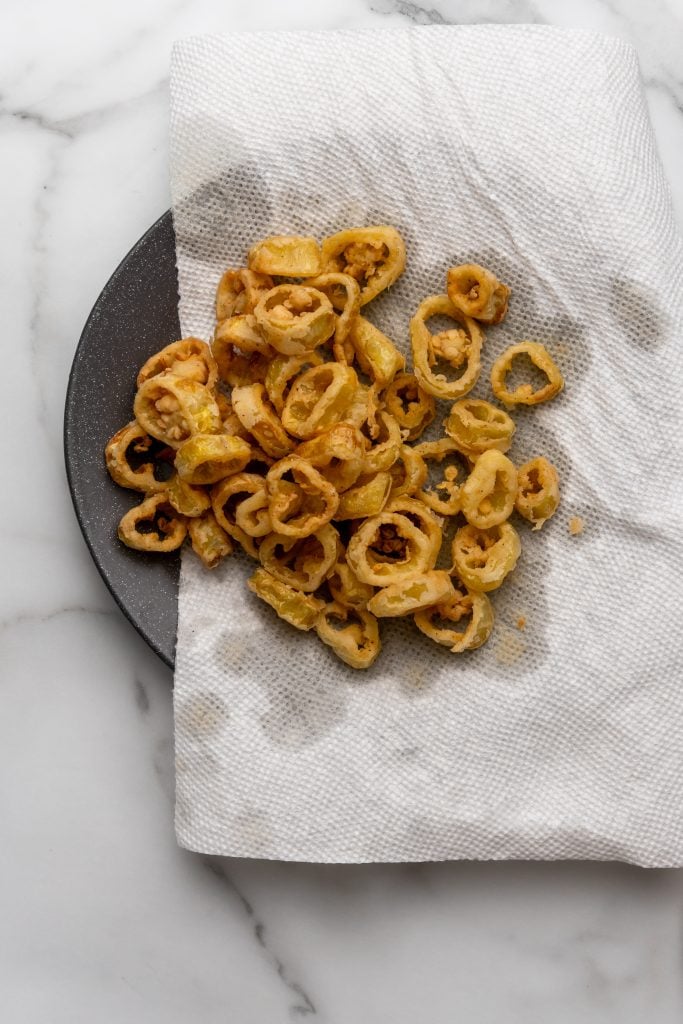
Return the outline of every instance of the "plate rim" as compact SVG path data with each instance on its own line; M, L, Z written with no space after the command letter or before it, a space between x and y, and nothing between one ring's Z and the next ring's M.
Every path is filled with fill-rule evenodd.
M98 316L98 309L102 300L114 290L129 261L148 241L155 232L168 221L173 222L172 211L170 207L157 218L122 258L98 295L83 326L70 367L65 398L63 425L63 451L66 475L70 496L80 531L92 559L103 581L118 607L145 642L169 668L175 669L175 657L171 658L154 637L143 630L117 591L87 531L82 510L77 502L74 470L75 460L71 445L72 439L70 430L73 412L77 399L75 394L77 373L84 354L89 334Z

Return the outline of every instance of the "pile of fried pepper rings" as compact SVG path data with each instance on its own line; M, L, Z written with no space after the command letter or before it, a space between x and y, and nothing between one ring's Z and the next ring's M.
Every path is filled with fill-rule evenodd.
M425 298L410 321L413 373L392 341L364 316L368 303L397 280L406 263L403 239L391 226L346 229L319 243L311 237L276 236L258 243L249 251L246 268L226 270L217 288L215 333L211 346L193 337L174 342L150 358L138 373L133 420L106 445L107 468L117 484L144 493L143 501L123 516L117 532L122 543L147 552L173 552L187 539L207 569L213 568L239 544L259 564L247 585L295 629L315 632L347 665L367 669L380 654L380 619L409 615L424 635L456 653L482 646L492 632L493 614L489 596L515 567L520 551L520 536L508 519L514 509L537 529L555 512L559 499L557 472L542 456L517 468L506 455L516 426L504 408L467 396L479 378L484 325L498 324L506 314L510 290L489 271L473 263L450 268L445 293ZM493 394L506 408L548 401L564 387L561 373L542 344L522 340L497 359L490 374ZM450 403L441 440L415 443L436 415L436 398ZM436 568L449 523L450 551L445 570ZM433 317L448 317L449 329L431 334L428 324ZM543 374L540 388L529 382L531 363ZM516 359L515 377L524 381L510 391L508 382Z

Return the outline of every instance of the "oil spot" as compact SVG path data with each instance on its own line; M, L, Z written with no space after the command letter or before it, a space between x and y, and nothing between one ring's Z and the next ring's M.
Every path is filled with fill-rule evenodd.
M611 314L620 327L625 339L633 346L649 352L658 350L668 329L668 315L653 303L653 297L642 284L627 278L612 278L609 307Z
M504 627L500 632L498 640L495 646L495 656L498 664L506 666L512 665L521 659L526 650L526 645L522 638L507 627Z
M229 713L222 698L211 690L193 696L180 706L178 710L176 727L178 731L184 731L196 739L208 738L219 732L229 717Z

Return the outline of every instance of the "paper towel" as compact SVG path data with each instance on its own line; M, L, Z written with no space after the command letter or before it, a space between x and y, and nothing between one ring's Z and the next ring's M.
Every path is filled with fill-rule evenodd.
M484 370L474 394L489 397L488 369L502 349L524 337L544 342L565 372L566 392L545 407L520 411L512 457L518 462L544 453L558 466L562 488L562 508L540 534L522 527L523 552L518 568L493 598L498 623L483 649L456 657L428 640L408 620L382 624L383 651L372 669L361 674L345 667L315 636L294 631L244 587L251 564L239 555L209 574L190 552L182 559L175 689L178 842L207 853L314 861L415 861L458 858L599 858L653 865L683 864L683 647L681 393L682 250L646 113L635 52L616 39L530 26L476 26L364 32L253 34L183 39L172 51L171 174L183 334L211 338L215 284L226 266L242 264L249 245L271 233L327 234L355 224L390 223L407 240L407 270L391 292L368 306L368 315L407 352L409 319L423 296L443 291L446 267L465 261L481 262L513 288L506 323L486 331ZM585 519L584 534L570 537L567 524L573 514Z

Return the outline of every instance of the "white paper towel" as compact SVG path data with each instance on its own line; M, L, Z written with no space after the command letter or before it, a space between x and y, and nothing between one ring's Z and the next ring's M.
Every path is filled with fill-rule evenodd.
M256 34L186 39L173 49L171 171L183 333L211 338L215 284L224 267L243 263L247 247L266 234L294 232L321 236L347 226L387 222L397 226L407 241L408 269L390 293L369 306L369 316L406 350L410 316L423 296L443 290L446 267L470 260L486 265L514 289L506 323L487 331L485 367L474 395L487 395L490 363L508 344L526 337L544 342L565 371L566 391L548 406L518 413L513 459L546 453L561 471L562 509L540 534L524 529L520 567L493 598L498 622L487 647L458 657L430 642L405 621L383 625L383 654L366 674L347 669L314 636L297 633L245 589L249 561L237 556L209 574L190 553L183 557L175 686L178 840L189 849L218 854L318 861L413 861L459 858L599 858L653 865L683 864L683 608L681 390L682 250L646 113L634 51L616 39L530 26L476 26L373 32ZM585 517L585 533L573 539L566 528L570 515Z

